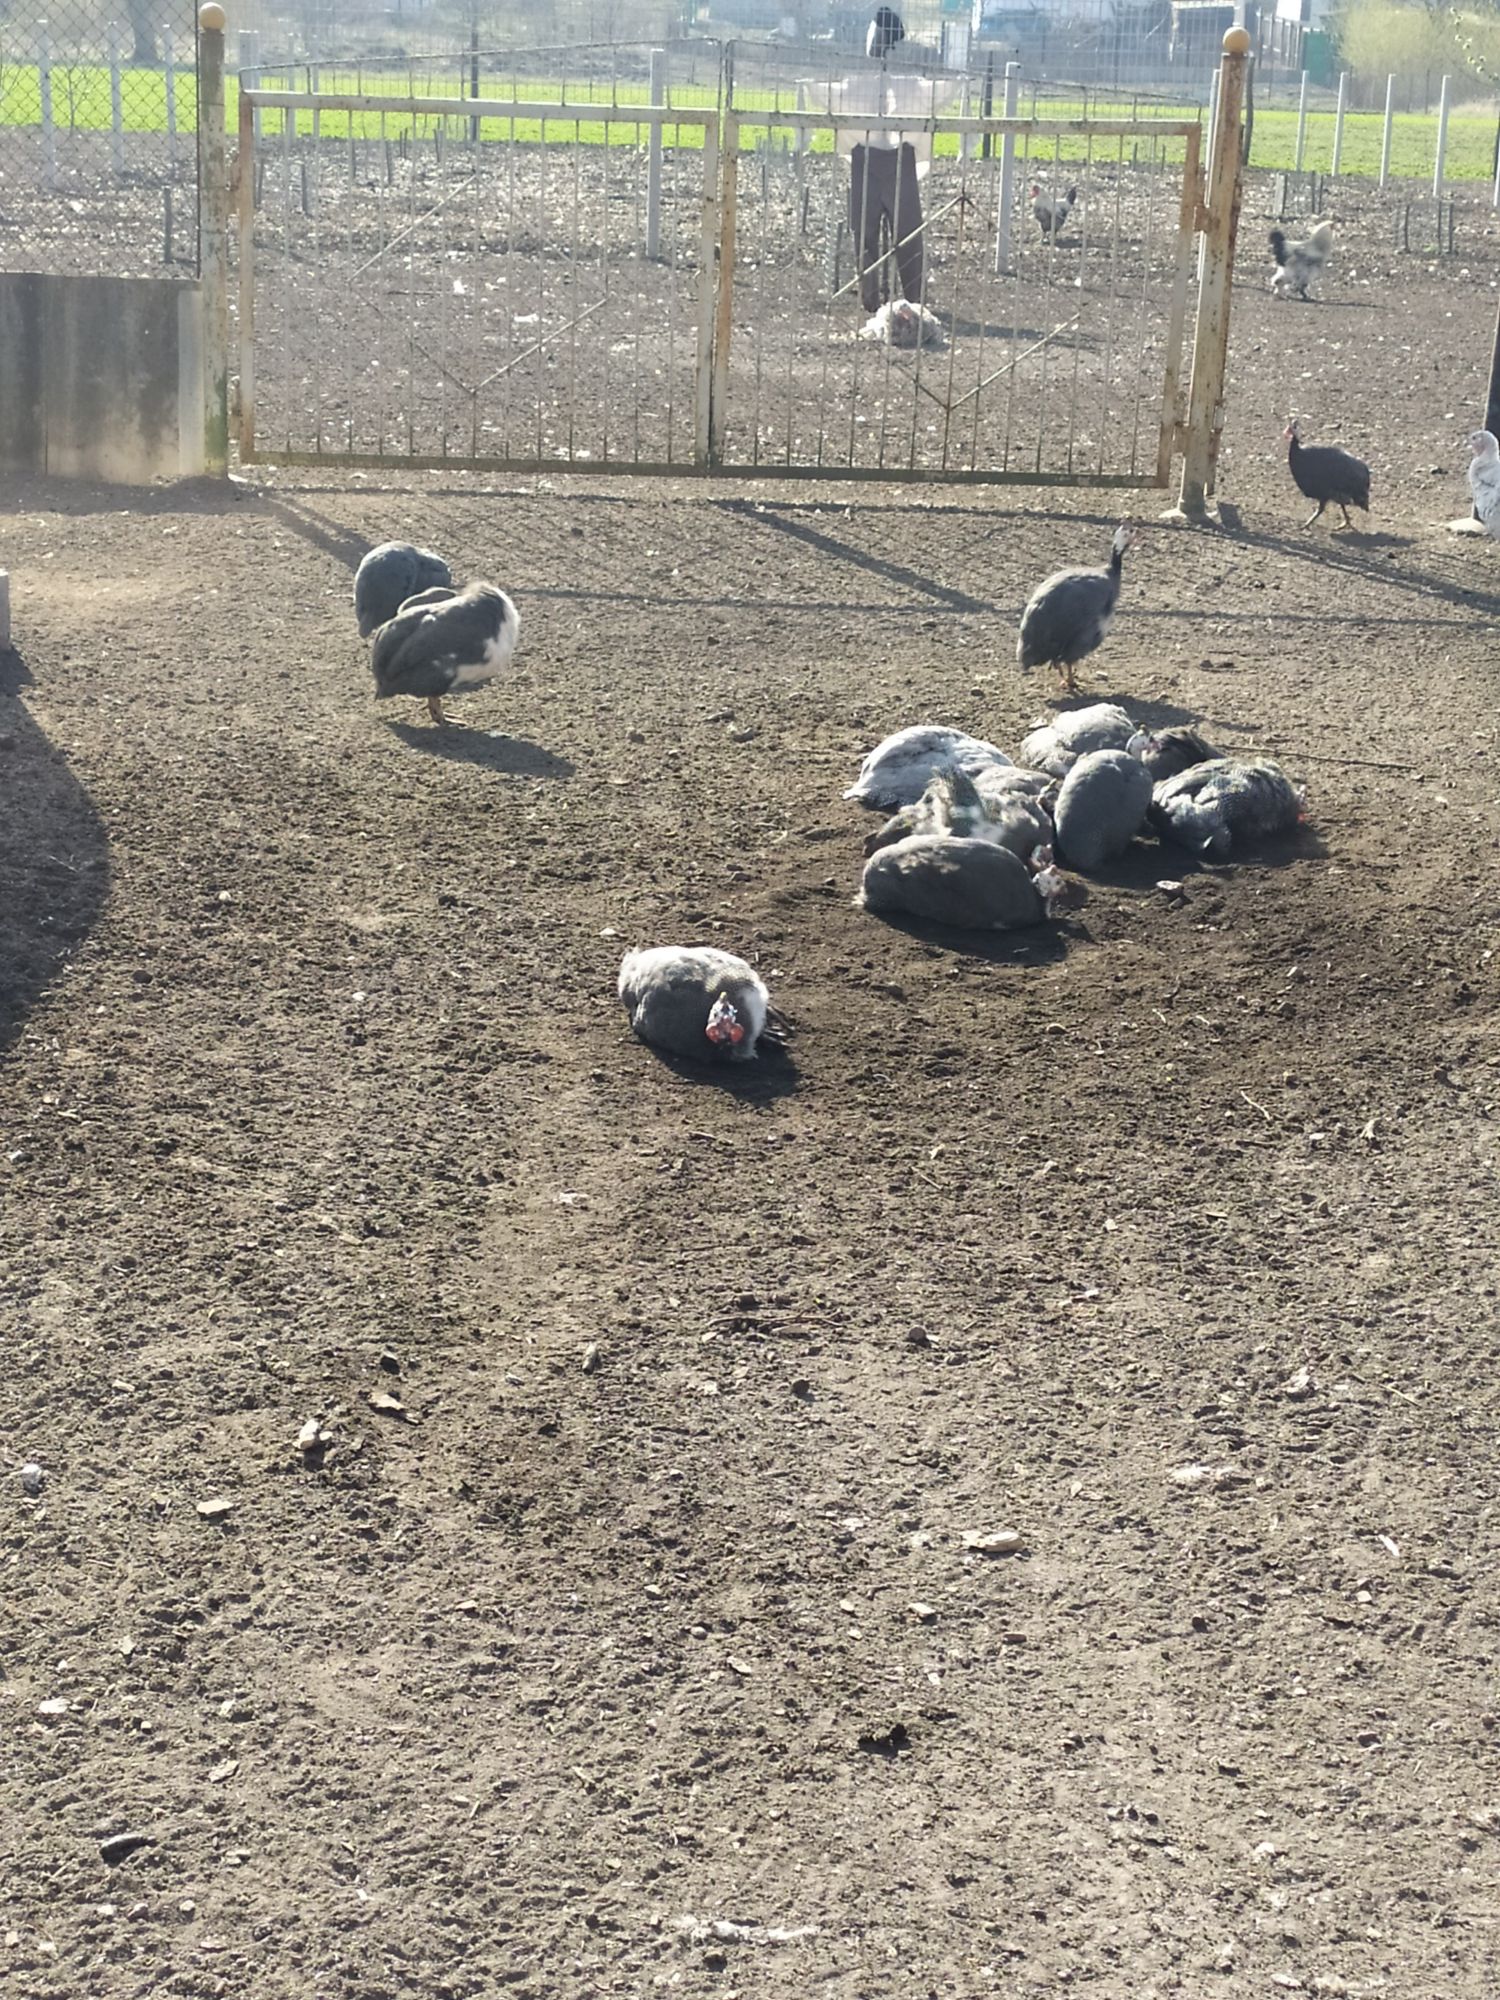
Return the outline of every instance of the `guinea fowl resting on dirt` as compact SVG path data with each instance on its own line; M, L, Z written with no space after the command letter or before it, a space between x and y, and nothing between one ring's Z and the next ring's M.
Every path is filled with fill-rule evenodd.
M1032 198L1032 214L1044 238L1057 239L1068 218L1077 199L1077 186L1069 187L1063 197L1046 194L1039 184L1032 184L1030 191Z
M939 725L918 725L901 730L886 738L864 757L856 783L842 797L872 808L890 811L917 804L935 774L960 766L971 776L990 767L1008 767L1011 761L998 747L951 727Z
M1320 274L1332 246L1332 225L1326 221L1317 224L1304 241L1289 241L1279 227L1269 231L1269 242L1277 264L1271 283L1272 292L1282 297L1294 292L1305 301L1308 297L1307 285Z
M1097 749L1126 749L1139 732L1138 726L1120 705L1101 702L1062 712L1054 717L1038 720L1023 741L1020 750L1021 763L1054 778L1063 778L1080 756Z
M1053 830L1050 816L1035 795L1019 786L982 791L968 773L957 767L935 774L917 804L901 809L864 843L866 856L916 834L955 839L974 839L1005 847L1024 859L1037 847L1051 842Z
M1122 525L1113 536L1110 562L1104 569L1072 569L1056 572L1039 585L1024 610L1018 635L1017 660L1024 670L1043 664L1055 666L1063 675L1068 692L1076 692L1074 667L1101 644L1109 629L1120 594L1123 555L1133 539L1132 531Z
M1217 759L1220 754L1196 731L1184 725L1160 730L1138 732L1125 746L1145 767L1156 784L1199 763Z
M1012 930L1041 922L1046 912L1044 900L1024 862L1006 848L984 840L916 834L878 851L866 861L857 902L871 912L902 914L955 928Z
M705 1063L746 1062L756 1055L758 1042L776 1020L767 987L745 960L714 947L657 947L628 953L619 968L618 993L638 1038L669 1053Z
M1469 442L1473 456L1467 472L1476 515L1492 538L1500 539L1500 445L1493 434L1485 429L1470 433Z
M1142 761L1121 750L1099 750L1079 758L1064 780L1054 807L1058 851L1072 868L1091 869L1125 852L1144 824L1153 800L1153 781Z
M371 659L378 700L407 695L425 699L434 723L445 725L442 697L482 685L503 671L515 653L519 635L519 613L507 594L491 584L476 581L459 593L437 589L417 594L374 634Z
M1195 766L1156 786L1148 817L1162 837L1217 858L1227 855L1236 841L1292 831L1303 818L1304 796L1277 764L1268 759L1221 758Z
M354 583L353 600L360 637L366 638L396 615L406 601L417 594L434 589L452 590L453 580L449 566L439 555L407 543L389 542L372 549L359 564Z
M1302 525L1309 528L1332 502L1340 507L1345 526L1352 529L1348 509L1352 505L1369 514L1370 469L1362 460L1336 446L1304 446L1300 439L1300 421L1292 417L1282 437L1288 445L1288 465L1299 492L1318 503L1314 511Z

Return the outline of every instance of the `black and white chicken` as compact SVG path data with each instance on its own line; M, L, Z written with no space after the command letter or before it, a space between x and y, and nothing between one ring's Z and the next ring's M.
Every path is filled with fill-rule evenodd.
M907 38L903 19L893 7L882 5L877 7L868 27L865 44L867 57L884 62L892 49Z
M1078 190L1076 186L1070 186L1062 196L1046 193L1040 185L1033 183L1030 189L1032 200L1031 212L1044 238L1057 240L1077 200Z
M1331 502L1340 506L1345 527L1353 529L1348 510L1352 504L1368 514L1371 476L1368 464L1338 446L1303 446L1300 436L1300 422L1294 416L1282 436L1288 447L1288 465L1295 485L1304 496L1319 503L1302 526L1308 527L1318 520Z
M476 688L500 675L515 654L520 626L518 610L505 592L486 582L475 582L459 593L435 589L414 596L374 634L371 657L377 701L404 695L425 699L431 719L441 727L448 722L442 707L443 696Z
M376 629L393 618L407 600L420 593L434 589L452 590L453 580L449 565L435 553L404 542L386 542L369 551L360 563L354 580L353 601L360 636L367 639Z
M1272 292L1279 296L1296 295L1306 301L1308 284L1320 275L1332 246L1332 224L1325 221L1316 225L1304 241L1289 241L1281 229L1275 228L1269 232L1269 241L1276 264L1271 283Z

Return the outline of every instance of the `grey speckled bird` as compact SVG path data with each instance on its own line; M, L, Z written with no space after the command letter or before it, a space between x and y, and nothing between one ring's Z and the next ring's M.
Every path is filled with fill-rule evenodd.
M1120 594L1123 554L1133 540L1132 531L1122 525L1113 536L1110 563L1103 569L1070 569L1053 573L1038 586L1024 610L1018 635L1017 659L1023 670L1048 664L1059 670L1070 693L1076 691L1075 665L1101 644L1109 629Z
M976 929L1013 929L1040 923L1045 915L1044 902L1025 864L1012 851L988 841L917 834L878 851L865 862L858 902L871 912L904 914L947 926Z
M1149 818L1161 835L1181 845L1216 857L1226 856L1238 841L1292 831L1303 818L1304 796L1277 764L1268 759L1222 758L1199 764L1155 787Z
M371 660L378 700L407 695L425 699L432 719L441 726L447 722L441 698L476 687L496 677L510 662L518 644L520 621L516 607L506 593L491 584L476 581L457 594L436 589L414 597L374 635Z
M1087 871L1123 853L1143 826L1153 798L1152 778L1138 757L1117 749L1090 752L1077 760L1063 782L1054 807L1058 851L1070 866Z
M745 1062L755 1057L762 1036L775 1038L780 1025L764 983L745 960L715 947L668 946L632 951L622 960L617 990L638 1038L671 1054L706 1063Z
M372 549L360 563L354 582L353 601L360 636L365 639L396 615L406 601L417 594L434 589L453 590L453 577L448 564L437 554L408 543L389 542Z

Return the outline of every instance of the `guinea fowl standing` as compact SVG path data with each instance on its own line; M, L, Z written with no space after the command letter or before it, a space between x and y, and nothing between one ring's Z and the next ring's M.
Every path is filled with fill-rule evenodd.
M374 634L371 659L378 701L404 694L425 699L433 721L441 726L448 722L442 707L443 696L480 686L502 672L516 652L520 623L516 607L506 593L491 584L476 581L459 593L437 589L417 594Z
M1070 569L1056 572L1039 585L1024 609L1018 636L1017 659L1023 669L1050 664L1061 671L1068 692L1076 692L1074 667L1101 644L1109 629L1120 594L1123 554L1135 537L1123 524L1113 536L1110 562L1104 569Z
M1493 434L1485 429L1470 433L1469 442L1473 456L1468 469L1468 479L1476 515L1492 538L1500 540L1500 445Z
M756 1055L758 1042L776 1020L767 987L744 959L714 947L657 947L627 953L620 967L618 993L638 1038L675 1055L708 1063L749 1061Z
M453 579L449 566L439 555L406 542L388 542L375 547L362 559L355 576L353 600L360 636L365 639L395 616L407 599L431 589L453 590Z
M1288 447L1288 462L1291 475L1300 493L1318 503L1314 511L1302 525L1306 529L1319 519L1330 502L1340 506L1345 526L1352 529L1348 510L1351 505L1369 513L1370 469L1361 459L1336 446L1303 446L1300 436L1300 419L1292 418L1282 436Z

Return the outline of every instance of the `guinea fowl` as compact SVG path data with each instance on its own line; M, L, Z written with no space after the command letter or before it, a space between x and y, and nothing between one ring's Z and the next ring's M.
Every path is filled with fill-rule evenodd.
M1500 445L1493 434L1486 430L1479 430L1470 434L1468 441L1473 455L1468 470L1468 479L1476 515L1492 538L1500 539Z
M1217 759L1220 754L1196 731L1183 725L1155 731L1140 731L1129 740L1125 748L1143 764L1154 782L1158 783L1201 762Z
M1277 764L1268 759L1219 758L1193 767L1156 786L1148 818L1163 838L1221 859L1237 841L1288 832L1297 826L1303 817L1304 796Z
M1289 241L1282 230L1274 227L1269 233L1269 243L1277 263L1271 282L1272 292L1282 297L1294 293L1306 301L1308 284L1319 275L1332 247L1332 224L1326 221L1318 223L1304 241Z
M443 696L472 689L496 677L510 662L518 643L520 622L516 607L506 593L491 584L476 581L459 593L437 589L417 594L374 634L371 659L378 701L404 694L425 699L433 721L441 726L448 722L442 707Z
M867 58L884 61L892 49L906 38L906 30L900 14L890 6L882 5L877 7L868 26L865 45Z
M935 774L919 801L897 813L864 843L866 857L915 834L981 840L1005 847L1023 859L1052 838L1052 821L1037 797L1019 787L983 792L967 773L956 768Z
M985 840L917 834L875 852L865 864L857 902L871 912L902 914L957 928L1010 930L1041 922L1046 912L1044 901L1024 862L1008 849Z
M872 808L889 811L917 804L935 773L961 767L971 775L989 766L1008 766L1011 760L997 747L946 725L922 725L906 728L884 739L864 759L855 785L845 791L842 797Z
M1091 869L1125 852L1143 825L1153 801L1153 780L1140 759L1121 750L1103 750L1087 753L1076 762L1062 783L1054 808L1058 848L1065 862L1077 869Z
M1056 779L1064 777L1080 756L1098 749L1127 749L1140 729L1124 709L1113 703L1093 703L1037 722L1023 741L1019 752L1023 764Z
M365 639L395 616L407 599L432 589L453 590L453 578L448 564L433 552L408 543L387 542L371 550L360 563L354 580L353 601L360 636Z
M1123 524L1113 536L1110 562L1104 569L1070 569L1056 572L1039 585L1024 609L1018 634L1017 659L1023 669L1050 664L1062 673L1068 692L1076 692L1075 666L1101 644L1111 625L1120 592L1123 554L1135 537Z
M666 947L631 951L621 962L617 990L638 1038L673 1055L707 1063L744 1062L754 1058L762 1036L776 1036L779 1027L766 986L746 961L716 947Z
M1300 436L1300 419L1292 418L1282 436L1287 445L1290 474L1302 495L1319 503L1302 526L1309 527L1318 520L1331 502L1340 506L1345 526L1352 529L1348 510L1351 505L1369 513L1370 469L1361 459L1337 446L1303 446Z
M1076 202L1078 191L1076 186L1069 187L1063 197L1047 194L1040 185L1033 183L1030 189L1032 200L1032 214L1044 237L1056 241Z

